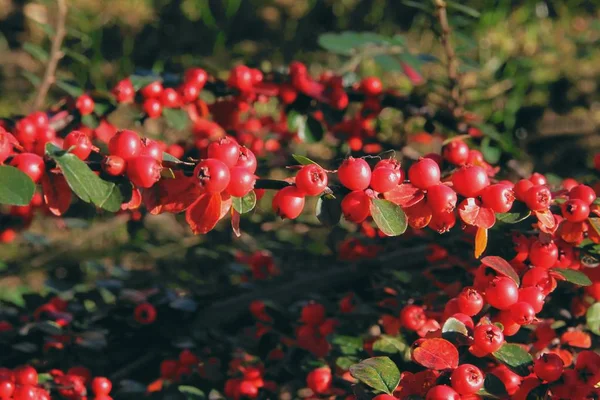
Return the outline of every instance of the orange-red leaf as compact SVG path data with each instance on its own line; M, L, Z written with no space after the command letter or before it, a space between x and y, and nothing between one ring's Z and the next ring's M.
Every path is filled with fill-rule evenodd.
M121 205L121 209L124 210L134 210L140 207L142 201L142 197L141 193L139 189L135 187L132 188L132 193L130 201Z
M477 230L475 238L475 245L474 254L475 258L479 258L484 252L487 246L488 238L488 229L480 227Z
M458 211L462 221L469 225L477 226L478 227L488 229L494 225L496 220L494 211L490 208L482 207L479 201L474 198L467 198L462 201L458 207Z
M432 212L430 208L425 201L420 201L412 206L404 209L404 211L407 217L409 226L415 229L423 229L428 225L432 218Z
M412 357L413 361L427 368L437 370L453 369L458 366L459 354L457 348L450 342L441 338L434 338L423 341L412 353Z
M588 333L579 331L569 331L562 334L561 339L561 344L568 345L572 347L583 348L591 348L592 342L591 337Z
M164 212L177 213L182 212L198 199L202 193L201 189L196 183L193 177L187 177L180 171L175 171L175 179L162 179L152 187L143 191L143 196L144 204L151 214L159 214Z
M48 208L54 215L59 216L63 215L69 208L72 198L72 192L63 175L51 173L43 174L41 182L42 183L43 195L44 200Z
M485 256L481 261L484 265L491 268L497 272L512 279L517 285L520 285L520 280L518 275L514 268L507 261L502 258L498 256Z
M232 199L230 195L224 192L223 192L219 195L221 195L221 211L219 219L221 219L225 217L228 213L231 208L232 204Z
M584 232L587 231L587 226L585 222L571 222L564 219L560 224L558 228L558 234L565 242L570 243L580 243L584 238Z
M538 226L543 232L553 234L557 227L556 221L554 216L550 210L543 211L533 211L538 220Z
M219 193L204 193L186 210L186 220L195 234L204 234L212 230L219 220L221 215L221 205L222 201Z
M410 207L414 205L424 199L424 192L411 184L409 183L407 184L402 184L398 185L393 189L383 194L385 199L390 201L402 207Z

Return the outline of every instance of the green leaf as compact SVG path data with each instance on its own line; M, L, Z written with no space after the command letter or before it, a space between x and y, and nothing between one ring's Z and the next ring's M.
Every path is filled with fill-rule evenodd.
M497 220L509 224L515 224L521 222L526 219L531 215L531 212L525 204L519 201L515 201L510 211L505 213L497 213L496 216Z
M188 128L191 122L187 112L181 109L176 109L165 108L163 111L163 116L166 120L168 125L172 128L176 130L184 130Z
M588 276L582 272L577 270L560 268L552 268L551 271L560 275L567 281L574 284L581 286L590 286L592 283Z
M388 357L385 356L366 359L350 367L350 372L352 376L373 389L392 395L392 394L398 385L400 380L400 372L394 362Z
M493 353L493 355L496 359L504 364L516 373L522 376L528 376L530 372L529 368L533 363L533 359L531 355L518 344L513 344L505 343L500 349Z
M91 63L89 59L81 53L76 51L74 51L66 47L61 51L63 51L65 55L85 66L89 66Z
M586 313L586 318L587 328L593 333L600 336L600 302L598 302L589 307Z
M206 397L203 391L195 387L191 386L184 385L180 385L179 387L178 385L178 391L186 396L186 399L190 400L193 399L205 399Z
M55 379L48 373L43 373L38 375L38 384L42 384L53 381Z
M299 138L306 143L315 143L322 139L324 132L322 124L313 117L304 115L292 110L288 114L288 129L292 132L297 132Z
M136 91L140 90L141 89L151 83L158 81L162 81L163 80L159 77L155 76L149 76L132 75L130 78L133 86Z
M251 191L245 196L241 198L232 196L232 206L238 213L242 214L247 213L253 210L256 205L257 200L255 192Z
M0 168L0 204L24 206L29 204L33 196L35 189L35 185L29 176L20 170L12 166L1 165Z
M76 98L80 96L84 93L82 89L63 80L57 80L55 84L58 87L63 90L72 97Z
M456 10L462 13L470 16L474 18L478 18L482 15L478 11L472 8L456 2L452 1L447 1L446 3L448 8Z
M488 136L482 139L481 147L481 151L486 161L491 164L495 164L499 162L502 152L499 148L491 145L491 140Z
M46 50L39 46L35 44L28 42L27 42L23 44L23 50L24 50L37 60L45 63L46 62L48 61L48 53Z
M340 368L346 371L353 365L357 363L359 361L356 357L342 356L343 357L338 357L336 360L336 365Z
M81 117L81 122L86 126L92 129L96 129L99 125L99 121L97 117L93 114L89 114Z
M349 40L341 35L333 33L326 33L320 35L318 39L318 44L326 50L336 54L345 55L351 55L353 52L354 45L353 41Z
M376 351L390 354L403 353L409 348L405 342L400 337L396 337L387 335L381 335L373 344L373 351Z
M50 157L56 161L70 187L77 196L85 202L93 204L108 211L115 212L119 210L123 199L120 192L115 184L103 180L90 170L88 166L81 160L74 155L64 151L51 143L46 144L46 152Z
M329 196L325 195L320 197L317 201L316 208L316 215L319 220L323 225L331 227L337 225L339 222L342 214L341 205L341 200L338 198L333 198Z
M465 336L468 336L468 330L466 326L462 322L455 318L451 317L447 319L442 328L442 335L445 333L457 333L461 334Z
M307 157L301 155L293 154L292 156L299 164L304 165L311 165L309 164L319 165L314 161L310 159Z
M166 152L163 152L163 161L167 161L175 163L181 163L183 162L170 154Z
M505 386L501 379L492 373L489 373L485 375L484 386L485 392L493 396L496 396L504 399L507 395L507 391Z
M407 228L407 220L404 212L401 207L387 200L381 199L372 199L370 207L371 214L379 229L388 236L397 236L403 234Z
M32 85L37 86L41 83L41 78L29 71L22 71L22 74Z
M381 54L372 58L375 62L383 71L388 72L393 72L402 71L402 67L398 60L394 57L390 55L386 54Z
M331 344L338 346L343 355L355 355L363 350L363 342L362 338L358 337L341 335L334 335L331 340Z

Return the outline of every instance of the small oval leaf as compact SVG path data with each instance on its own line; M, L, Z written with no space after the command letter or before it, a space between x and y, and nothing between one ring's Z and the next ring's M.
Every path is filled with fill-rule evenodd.
M397 205L387 200L379 199L372 199L370 207L371 215L380 230L388 236L397 236L403 234L407 228L407 219L403 210Z
M586 313L586 319L587 327L590 331L596 335L600 336L600 302L598 302L589 307Z
M255 192L251 191L245 196L241 198L232 196L232 206L238 213L242 214L247 213L253 210L256 205L257 200Z
M527 376L530 374L529 367L533 365L533 359L530 353L517 344L513 344L505 343L500 349L493 353L493 356L512 370L521 376Z
M556 274L560 275L561 278L571 283L581 286L590 286L592 283L588 276L583 273L583 272L571 269L557 268L550 270Z
M316 215L320 222L324 225L329 227L334 226L339 223L342 213L341 206L341 202L339 198L334 198L325 195L320 197L317 201L316 208Z
M399 384L400 378L400 372L394 362L388 357L383 356L366 359L350 367L350 372L352 376L373 389L384 392L391 395Z
M519 286L520 284L520 280L518 275L514 268L505 260L503 258L496 256L487 256L482 258L481 262L488 267L491 268L497 272L510 278Z
M439 338L434 338L432 339L428 339L423 342L416 348L412 351L412 359L417 363L427 368L438 370L453 369L458 366L459 354L456 346L447 340Z
M292 156L299 164L304 165L311 165L309 164L319 165L314 161L310 159L307 157L301 155L293 154Z
M0 204L24 206L30 203L35 190L35 185L29 176L17 168L10 166L2 165L0 168Z

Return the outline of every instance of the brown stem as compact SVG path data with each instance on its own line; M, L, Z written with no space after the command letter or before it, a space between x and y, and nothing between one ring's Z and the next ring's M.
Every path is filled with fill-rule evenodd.
M51 85L55 82L55 73L59 62L64 55L61 48L64 38L66 35L66 25L67 7L66 0L57 0L58 11L55 30L55 34L52 40L51 48L49 58L43 78L38 90L32 107L34 111L40 109L44 102Z
M450 90L452 102L450 108L455 117L461 117L464 110L464 100L461 92L460 81L458 70L458 61L452 44L450 40L451 30L448 21L446 3L444 0L434 0L437 11L437 15L441 30L440 40L443 46L447 61L447 73L450 84Z

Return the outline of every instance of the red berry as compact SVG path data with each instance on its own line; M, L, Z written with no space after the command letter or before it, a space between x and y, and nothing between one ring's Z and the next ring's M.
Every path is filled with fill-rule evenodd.
M258 396L258 388L254 385L252 381L243 380L240 384L239 387L239 394L244 397L250 398L254 398Z
M206 71L200 68L191 68L186 71L184 77L186 83L192 84L198 88L202 89L207 81L208 75Z
M349 103L349 99L347 94L343 88L336 87L329 93L329 104L334 108L338 110L342 110L346 108Z
M36 140L37 133L38 129L35 123L31 119L25 118L18 121L16 125L16 138L20 143L24 145L32 143Z
M457 196L455 191L447 185L443 184L439 184L429 188L427 191L427 203L433 212L434 213L447 213L452 212L455 208L457 200Z
M160 179L162 167L158 161L152 157L148 156L139 156L128 159L127 163L127 176L135 186L143 188L148 188L152 186Z
M134 317L137 322L141 324L152 324L156 320L157 314L155 307L149 303L141 303L135 307L134 313Z
M511 279L504 276L498 276L491 281L487 287L485 295L486 296L486 300L491 306L501 310L507 309L518 301L518 285Z
M88 136L82 132L78 131L71 131L65 138L63 144L63 149L67 150L71 149L70 152L82 160L86 160L92 152L92 148L93 146Z
M545 176L541 174L537 173L533 173L529 179L533 184L535 186L541 185L545 185L547 184L547 180Z
M533 372L541 379L548 382L553 382L559 379L562 375L564 368L564 363L560 356L556 354L550 353L542 354L534 363Z
M532 243L529 254L529 259L532 265L542 268L548 269L554 266L558 259L559 251L558 253L558 248L554 242L546 243L545 244L538 240Z
M209 158L199 162L195 168L194 175L198 180L199 186L209 193L220 193L226 189L230 181L230 169L221 161L213 158Z
M278 191L272 201L272 207L275 213L282 218L295 219L301 214L305 204L305 200L304 193L299 190L294 186L288 186Z
M76 107L79 111L81 115L88 115L90 114L94 111L95 103L94 101L89 95L85 94L77 98L76 103Z
M505 387L508 395L512 395L516 392L520 385L523 379L522 377L512 371L507 367L503 364L500 364L491 371L491 373L501 380Z
M398 176L398 183L402 183L404 179L404 173L402 169L401 168L400 162L394 158L387 158L389 159L384 159L378 162L375 166L374 170L380 168L390 168L395 171Z
M516 302L518 303L513 304L510 308L511 319L517 324L522 325L526 325L532 323L535 318L535 311L532 305L527 302L521 301Z
M428 390L425 400L460 400L460 396L454 389L449 386L445 385L437 385Z
M185 83L180 87L181 99L182 99L184 103L189 103L195 101L199 96L201 90L198 87L191 83Z
M352 157L349 157L342 163L338 170L338 179L340 180L341 184L351 190L363 190L367 188L371 180L371 170L367 162L363 159L356 159Z
M505 337L514 335L520 330L521 326L520 324L516 323L511 312L511 309L503 310L498 313L493 321L502 324L503 328L502 332Z
M117 102L122 103L126 103L133 102L135 97L135 90L131 80L128 78L119 81L112 91L113 94L116 98Z
M596 198L596 194L594 190L590 187L586 185L581 184L572 188L569 192L569 199L577 199L583 201L588 205L592 204Z
M306 379L307 386L316 394L322 394L328 392L331 386L332 381L332 377L331 370L327 367L323 367L316 369L312 370L308 375Z
M279 96L283 104L292 104L296 99L298 94L296 90L292 85L286 84L282 84L279 89Z
M228 193L232 196L237 197L243 197L251 191L254 187L256 180L255 175L247 169L243 167L234 167L230 169L230 174L231 178L228 185L226 189Z
M38 374L35 368L28 365L19 367L14 370L14 375L16 385L37 385L38 381Z
M239 156L235 166L246 168L249 172L254 174L257 168L257 162L256 158L254 154L251 150L246 147L241 146L239 149Z
M28 119L33 122L36 127L41 130L48 128L49 124L49 118L48 116L45 112L39 111L35 112L34 112L28 116Z
M522 280L522 287L530 287L535 286L541 289L543 294L546 296L553 290L554 290L555 282L554 278L551 277L547 269L539 267L534 266L525 273Z
M159 81L155 81L142 88L140 92L144 98L150 98L159 99L162 94L163 90L163 86L161 82Z
M502 347L504 340L504 335L498 326L491 324L483 324L475 327L473 334L473 346L479 350L486 354L493 353Z
M418 188L425 190L440 183L441 172L438 164L433 160L429 158L422 158L410 167L408 171L408 176L411 183Z
M514 203L515 196L511 187L503 184L496 184L486 187L481 193L481 197L484 207L490 208L497 213L505 213L509 211Z
M38 400L38 396L37 394L36 387L31 385L18 385L15 389L13 396L13 400Z
M230 86L237 89L242 92L248 92L252 90L253 86L253 78L251 70L247 66L243 65L238 65L231 70L227 83Z
M212 143L208 146L207 153L209 158L215 158L223 162L230 168L234 167L237 163L240 156L240 148L238 144L229 138L224 138Z
M399 171L392 168L378 167L373 170L371 175L370 186L373 190L379 193L385 193L395 188L399 183L401 175L397 172Z
M455 172L452 177L453 189L458 193L466 197L474 197L479 195L481 191L489 185L489 180L485 169L479 166L468 165L462 167Z
M589 215L590 211L588 204L582 200L578 199L571 199L562 204L561 208L563 217L568 221L573 222L581 222L587 219Z
M513 189L515 196L517 200L525 202L526 200L526 194L530 188L534 186L532 182L526 179L521 179L523 180L519 180L514 186Z
M179 93L175 89L171 88L165 88L161 96L161 102L163 107L170 108L175 108L181 106L181 99Z
M12 396L15 390L15 385L11 380L5 379L0 379L0 399L10 399Z
M328 184L328 178L326 173L323 168L314 164L310 164L302 167L298 172L295 179L296 186L307 195L314 196L321 194Z
M142 148L142 142L136 132L129 130L121 130L114 135L110 140L108 145L110 154L121 158L126 161L131 158L140 155Z
M263 73L259 69L253 68L249 70L251 71L253 85L255 85L261 83L263 80Z
M568 191L569 191L580 184L574 179L572 178L565 178L561 183L562 188Z
M453 140L444 146L442 150L442 154L445 160L449 162L454 165L463 165L467 162L469 155L469 149L468 145L461 140Z
M550 191L546 186L538 185L530 188L525 194L525 202L530 210L535 211L543 211L549 209L552 198L552 195Z
M196 364L200 361L198 357L192 351L188 349L185 349L179 353L179 362L184 365L189 366Z
M45 170L44 162L42 158L36 154L30 153L22 153L14 156L10 163L10 165L17 168L29 176L35 183L39 182Z
M367 96L377 96L381 94L383 90L383 86L381 80L376 77L365 77L361 82L360 87L363 93Z
M482 295L478 291L473 288L468 287L463 289L461 293L457 296L458 306L460 312L470 317L471 317L479 313L482 309L484 304L484 300Z
M455 226L456 220L456 215L453 211L451 212L441 212L443 213L435 212L433 214L428 227L433 230L441 234L446 233Z
M355 190L346 195L341 202L341 209L345 219L351 222L360 223L364 221L370 214L370 207L371 201L364 191L360 190Z
M386 394L380 394L376 396L371 400L397 400L397 398L393 396Z
M531 305L535 313L539 313L543 308L545 296L541 288L535 286L531 286L527 287L523 287L519 289L518 302L525 302Z
M148 116L150 118L157 118L161 116L162 112L163 106L160 100L155 98L149 98L144 101L143 106L144 111Z
M108 174L114 176L118 176L124 173L126 167L125 160L118 156L108 156L103 159L101 166L103 170Z
M325 315L326 311L324 306L318 303L310 303L303 307L301 314L301 321L306 324L312 326L316 326L321 324L325 319Z
M454 390L461 395L467 395L476 393L483 387L484 381L484 375L480 369L474 365L470 364L461 364L451 373L451 383Z
M179 362L176 360L163 360L160 365L160 377L164 378L165 379L172 379L176 374Z
M401 310L400 317L400 321L402 326L409 330L416 331L423 327L427 319L424 311L422 307L415 305L407 305Z
M146 138L142 138L142 149L139 155L146 156L150 156L158 161L163 161L163 151L164 145L157 141Z

